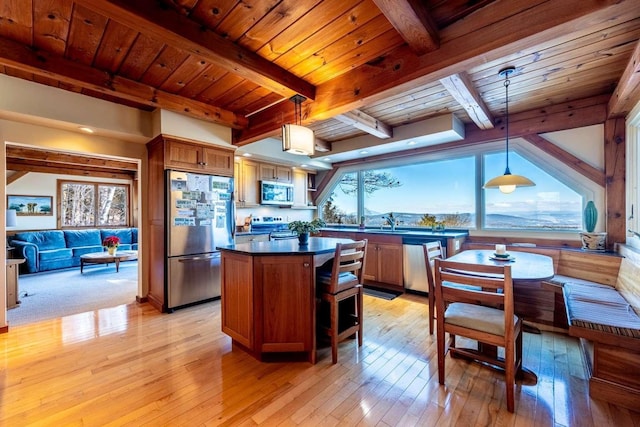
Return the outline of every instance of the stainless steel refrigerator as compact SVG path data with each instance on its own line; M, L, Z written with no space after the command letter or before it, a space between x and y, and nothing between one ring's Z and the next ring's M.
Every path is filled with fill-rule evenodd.
M166 309L170 312L179 307L213 299L221 296L220 271L220 252L216 250L216 246L232 244L235 227L235 219L233 199L233 178L167 170L167 242Z

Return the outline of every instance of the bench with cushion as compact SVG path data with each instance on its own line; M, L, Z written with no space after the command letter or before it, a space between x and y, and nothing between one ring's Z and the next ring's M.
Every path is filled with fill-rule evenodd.
M51 230L20 232L8 237L8 244L16 249L15 256L24 258L25 262L20 267L22 273L32 273L70 267L79 266L81 255L103 251L102 242L106 236L116 236L120 238L119 250L138 250L138 235L137 228L119 228L117 229L93 229L71 230Z
M562 292L566 309L570 335L580 338L584 357L589 375L589 388L590 396L601 399L636 410L640 405L640 315L640 255L621 245L621 252L626 257L621 260L620 267L613 286L583 280L575 281L568 276L562 286Z

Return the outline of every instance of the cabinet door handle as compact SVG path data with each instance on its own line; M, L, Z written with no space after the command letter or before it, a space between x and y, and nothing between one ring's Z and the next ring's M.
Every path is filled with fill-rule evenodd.
M307 268L311 265L307 262L306 262L302 264L304 265L303 266L306 268Z

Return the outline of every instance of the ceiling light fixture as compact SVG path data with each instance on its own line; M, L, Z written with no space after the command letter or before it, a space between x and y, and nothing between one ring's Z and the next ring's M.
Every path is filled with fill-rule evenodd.
M488 181L484 186L485 189L490 188L498 188L503 193L507 194L513 192L518 187L524 187L535 186L535 183L523 176L511 174L509 167L509 130L508 91L509 83L510 85L509 75L515 71L515 67L508 67L500 70L499 75L504 77L505 79L504 83L506 95L505 120L506 136L506 168L504 174Z
M92 128L84 126L80 126L78 129L86 133L93 134L95 132Z
M313 155L314 151L315 141L314 134L312 130L301 125L301 104L307 99L301 95L295 95L289 99L295 104L295 124L286 124L282 126L282 147L283 151L299 155Z

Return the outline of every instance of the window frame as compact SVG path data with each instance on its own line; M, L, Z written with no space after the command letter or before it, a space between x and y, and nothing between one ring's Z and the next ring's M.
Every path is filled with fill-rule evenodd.
M345 173L363 170L377 169L442 160L450 160L463 157L476 156L476 229L470 229L471 234L481 236L493 236L497 233L507 236L537 238L544 236L548 238L556 237L565 239L569 236L576 236L576 240L579 234L574 230L518 229L495 229L483 228L483 219L485 215L485 190L481 187L485 181L483 159L485 154L504 152L505 147L503 139L492 142L439 151L435 146L433 151L420 155L411 157L412 161L408 163L409 157L401 157L392 159L342 167L332 177L318 199L318 206L323 205L328 197L334 190L338 182ZM570 168L561 161L521 138L517 137L510 140L510 151L515 152L539 168L557 179L580 195L583 199L583 209L588 200L593 200L600 211L605 212L605 189L587 179L578 172ZM604 225L604 221L599 221L599 229ZM358 216L363 215L359 209Z
M104 181L86 181L63 179L57 179L57 195L58 199L57 214L57 223L59 229L77 229L100 228L124 228L131 227L131 184L118 182ZM62 220L63 215L62 196L62 187L66 184L72 184L94 186L94 213L99 212L99 188L102 186L121 187L125 189L126 197L125 224L115 225L101 225L97 224L97 215L94 216L94 225L78 226L63 225Z
M626 206L627 232L626 243L630 246L640 249L640 238L627 230L631 230L640 233L640 138L640 102L632 110L627 117L626 142Z

